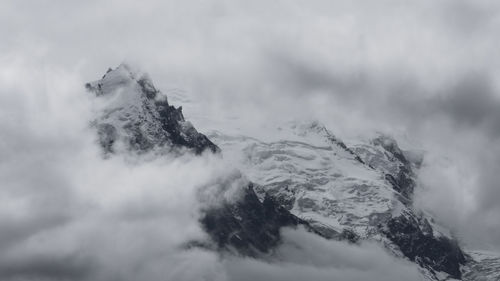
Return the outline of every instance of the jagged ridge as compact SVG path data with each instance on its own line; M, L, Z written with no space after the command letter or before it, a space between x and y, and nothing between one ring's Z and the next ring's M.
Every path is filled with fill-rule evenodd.
M117 146L123 146L127 149L140 153L146 152L155 149L165 149L169 150L183 148L191 149L198 154L208 150L215 153L221 150L205 136L197 131L191 123L185 120L182 111L182 107L177 108L169 104L166 96L156 89L148 76L144 74L140 75L132 70L128 65L123 64L114 69L109 69L105 75L100 80L86 84L86 88L93 93L100 99L104 99L105 104L94 124L98 129L100 143L106 153L113 152Z

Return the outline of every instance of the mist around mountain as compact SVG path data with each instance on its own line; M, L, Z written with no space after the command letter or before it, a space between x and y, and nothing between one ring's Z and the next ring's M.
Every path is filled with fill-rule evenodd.
M500 4L493 0L366 1L362 0L274 1L163 1L83 1L5 0L0 4L0 263L0 280L331 280L333 275L340 280L498 280L500 237L498 172L500 168L499 57Z
M37 150L22 149L23 142L11 157L29 157L29 163L39 163L28 178L14 176L28 168L22 162L11 166L12 175L7 191L23 185L25 192L17 196L29 211L18 223L9 225L10 234L4 241L6 249L1 259L7 264L2 273L5 280L56 279L105 280L116 278L123 280L254 280L258 278L270 280L330 280L333 275L341 280L441 280L466 277L481 278L493 273L491 259L480 258L462 250L459 241L432 217L412 207L415 171L421 164L420 151L401 150L394 139L379 135L372 140L345 143L318 122L290 122L278 125L265 141L249 136L218 131L202 133L180 111L179 107L155 87L149 76L123 64L109 70L102 78L86 85L77 99L63 91L55 91L50 98L56 107L33 107L33 117L25 121L24 140L40 140ZM47 152L56 160L50 166L46 164Z

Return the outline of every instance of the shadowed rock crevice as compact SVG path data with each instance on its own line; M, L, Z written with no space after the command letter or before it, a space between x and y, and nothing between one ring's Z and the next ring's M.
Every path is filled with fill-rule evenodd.
M281 239L280 230L283 227L296 227L301 224L310 231L317 233L307 222L293 215L269 196L265 196L264 200L261 202L254 191L252 183L244 191L243 196L235 202L231 202L224 203L220 206L207 209L200 221L202 225L211 238L217 245L219 249L225 250L245 256L256 257L269 252L274 248L279 245Z

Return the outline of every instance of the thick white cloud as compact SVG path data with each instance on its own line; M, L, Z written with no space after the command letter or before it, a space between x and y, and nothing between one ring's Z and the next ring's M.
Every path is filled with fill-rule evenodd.
M227 273L231 280L249 281L254 280L318 280L367 281L373 280L382 281L396 281L400 280L417 281L422 280L416 266L391 256L379 246L372 244L351 245L344 242L334 241L329 241L301 229L295 230L285 228L282 232L283 238L283 244L278 249L276 254L280 262L269 263L250 259L232 259L224 262Z

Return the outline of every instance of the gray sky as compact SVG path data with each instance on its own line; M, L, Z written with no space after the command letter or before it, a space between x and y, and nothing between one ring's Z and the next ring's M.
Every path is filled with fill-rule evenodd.
M200 111L184 111L187 116L199 121L200 129L216 129L224 123L203 122L205 116L220 120L228 119L244 128L292 118L317 118L342 137L347 138L373 130L406 136L428 152L420 177L422 188L418 194L418 203L441 218L470 247L500 246L500 192L498 171L500 167L500 60L497 54L500 43L500 4L495 0L351 1L57 1L6 1L0 3L0 120L2 139L0 143L1 177L10 184L3 195L11 205L1 223L15 224L15 210L23 210L25 202L12 200L24 194L40 206L40 218L18 213L26 222L22 229L14 228L0 243L3 248L23 233L70 221L73 215L60 215L60 208L79 215L81 210L72 210L82 195L63 186L75 182L74 170L62 177L58 161L83 147L88 135L80 132L90 115L82 85L101 76L106 69L125 61L133 62L149 73L157 86L164 92L180 86ZM47 187L48 196L41 196L28 185L35 182Z

